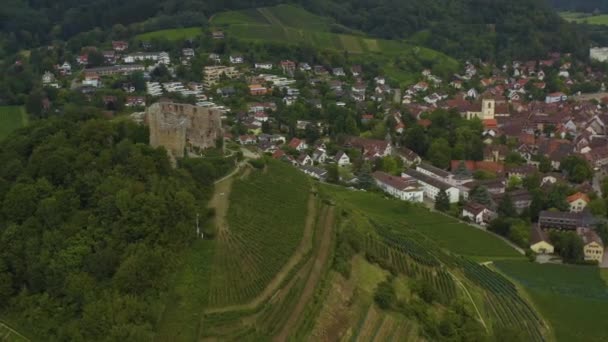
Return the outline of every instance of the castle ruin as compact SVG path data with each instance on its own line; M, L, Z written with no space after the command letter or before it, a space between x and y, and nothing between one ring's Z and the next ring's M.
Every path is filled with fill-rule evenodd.
M216 140L222 137L221 115L219 111L199 106L167 102L160 102L154 104L147 108L146 113L146 117L150 130L150 145L153 147L164 146L173 162L177 158L183 158L185 153L193 151L197 152L204 149L216 147Z

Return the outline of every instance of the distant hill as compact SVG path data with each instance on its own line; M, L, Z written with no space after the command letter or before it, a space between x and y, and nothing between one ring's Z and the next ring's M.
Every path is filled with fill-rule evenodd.
M313 13L332 18L339 24L359 30L380 38L411 38L417 43L460 58L506 59L513 57L539 57L550 51L572 51L584 56L587 46L586 39L571 25L562 20L546 1L512 0L437 0L394 1L388 0L318 0L312 1L294 0L299 4ZM52 2L13 0L0 8L0 29L6 50L13 51L19 48L41 45L58 38L65 39L97 27L110 30L117 24L127 25L142 22L155 29L204 25L206 18L223 11L270 6L283 2L276 0L233 0L229 1L211 0L194 0L178 2L171 0L135 0L127 2L119 2L111 0L60 0ZM304 23L311 27L318 22Z
M456 60L440 52L430 49L413 45L401 40L377 39L338 24L332 19L315 15L299 7L288 5L278 5L278 6L244 10L223 12L216 15L211 19L211 25L224 30L233 38L249 41L313 47L322 50L348 52L353 60L370 59L378 60L387 70L383 70L393 78L402 83L413 83L420 71L420 67L410 70L404 67L396 68L391 67L396 57L414 62L418 66L423 65L440 74L450 75L457 71L458 65ZM439 67L446 72L440 73Z

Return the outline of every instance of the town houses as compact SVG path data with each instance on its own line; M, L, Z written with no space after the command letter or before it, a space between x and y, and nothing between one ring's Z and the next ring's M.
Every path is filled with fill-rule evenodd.
M492 231L503 221L526 228L525 239L516 243L539 253L560 254L559 248L552 248L555 232L573 232L589 246L589 261L603 245L599 235L594 235L597 224L606 218L602 181L608 170L608 98L600 92L608 80L605 70L569 54L553 53L536 60L506 61L503 66L480 60L463 61L448 72L435 64L409 71L406 80L347 56L332 58L314 54L259 52L253 53L227 32L211 28L206 33L209 41L204 44L194 39L163 43L120 38L76 49L71 53L46 55L50 62L36 77L50 96L60 89L60 102L48 95L40 105L56 111L64 98L78 98L109 116L131 115L135 118L146 107L168 98L220 112L224 133L224 146L229 149L244 149L289 163L317 181L335 183L350 188L380 193L384 196L434 210Z

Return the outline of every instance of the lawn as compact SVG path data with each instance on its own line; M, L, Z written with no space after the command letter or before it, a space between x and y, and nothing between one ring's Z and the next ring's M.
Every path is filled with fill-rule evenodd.
M144 41L156 39L166 39L172 41L186 40L187 39L194 38L202 34L202 29L199 27L191 27L189 28L181 28L162 30L144 33L136 36L135 38L139 40Z
M608 14L598 15L592 15L588 13L576 12L560 12L561 17L566 20L571 22L582 23L587 23L593 25L608 25Z
M0 140L2 140L8 136L12 132L17 129L26 125L28 121L27 115L23 107L19 106L0 106Z
M360 191L352 191L339 187L328 186L324 188L334 198L338 204L355 210L382 224L394 226L400 226L404 229L410 229L423 235L437 243L438 245L458 254L467 256L484 258L490 260L505 258L519 258L520 254L500 239L491 234L462 223L452 218L432 212L422 207L411 205L406 202L387 198L380 194Z
M588 267L564 265L543 265L521 261L499 261L494 264L499 270L524 286L538 309L551 326L558 341L608 341L608 327L605 323L605 319L608 315L608 287L603 280L597 267Z

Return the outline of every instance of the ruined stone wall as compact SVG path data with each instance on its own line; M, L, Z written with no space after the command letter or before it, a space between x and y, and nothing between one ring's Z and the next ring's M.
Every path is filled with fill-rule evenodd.
M170 154L172 158L180 158L184 156L184 150L187 148L196 147L202 149L211 148L216 146L216 140L222 136L221 119L221 114L217 111L202 107L186 104L182 104L167 102L155 103L147 109L147 119L150 129L150 145L153 147L163 146Z

